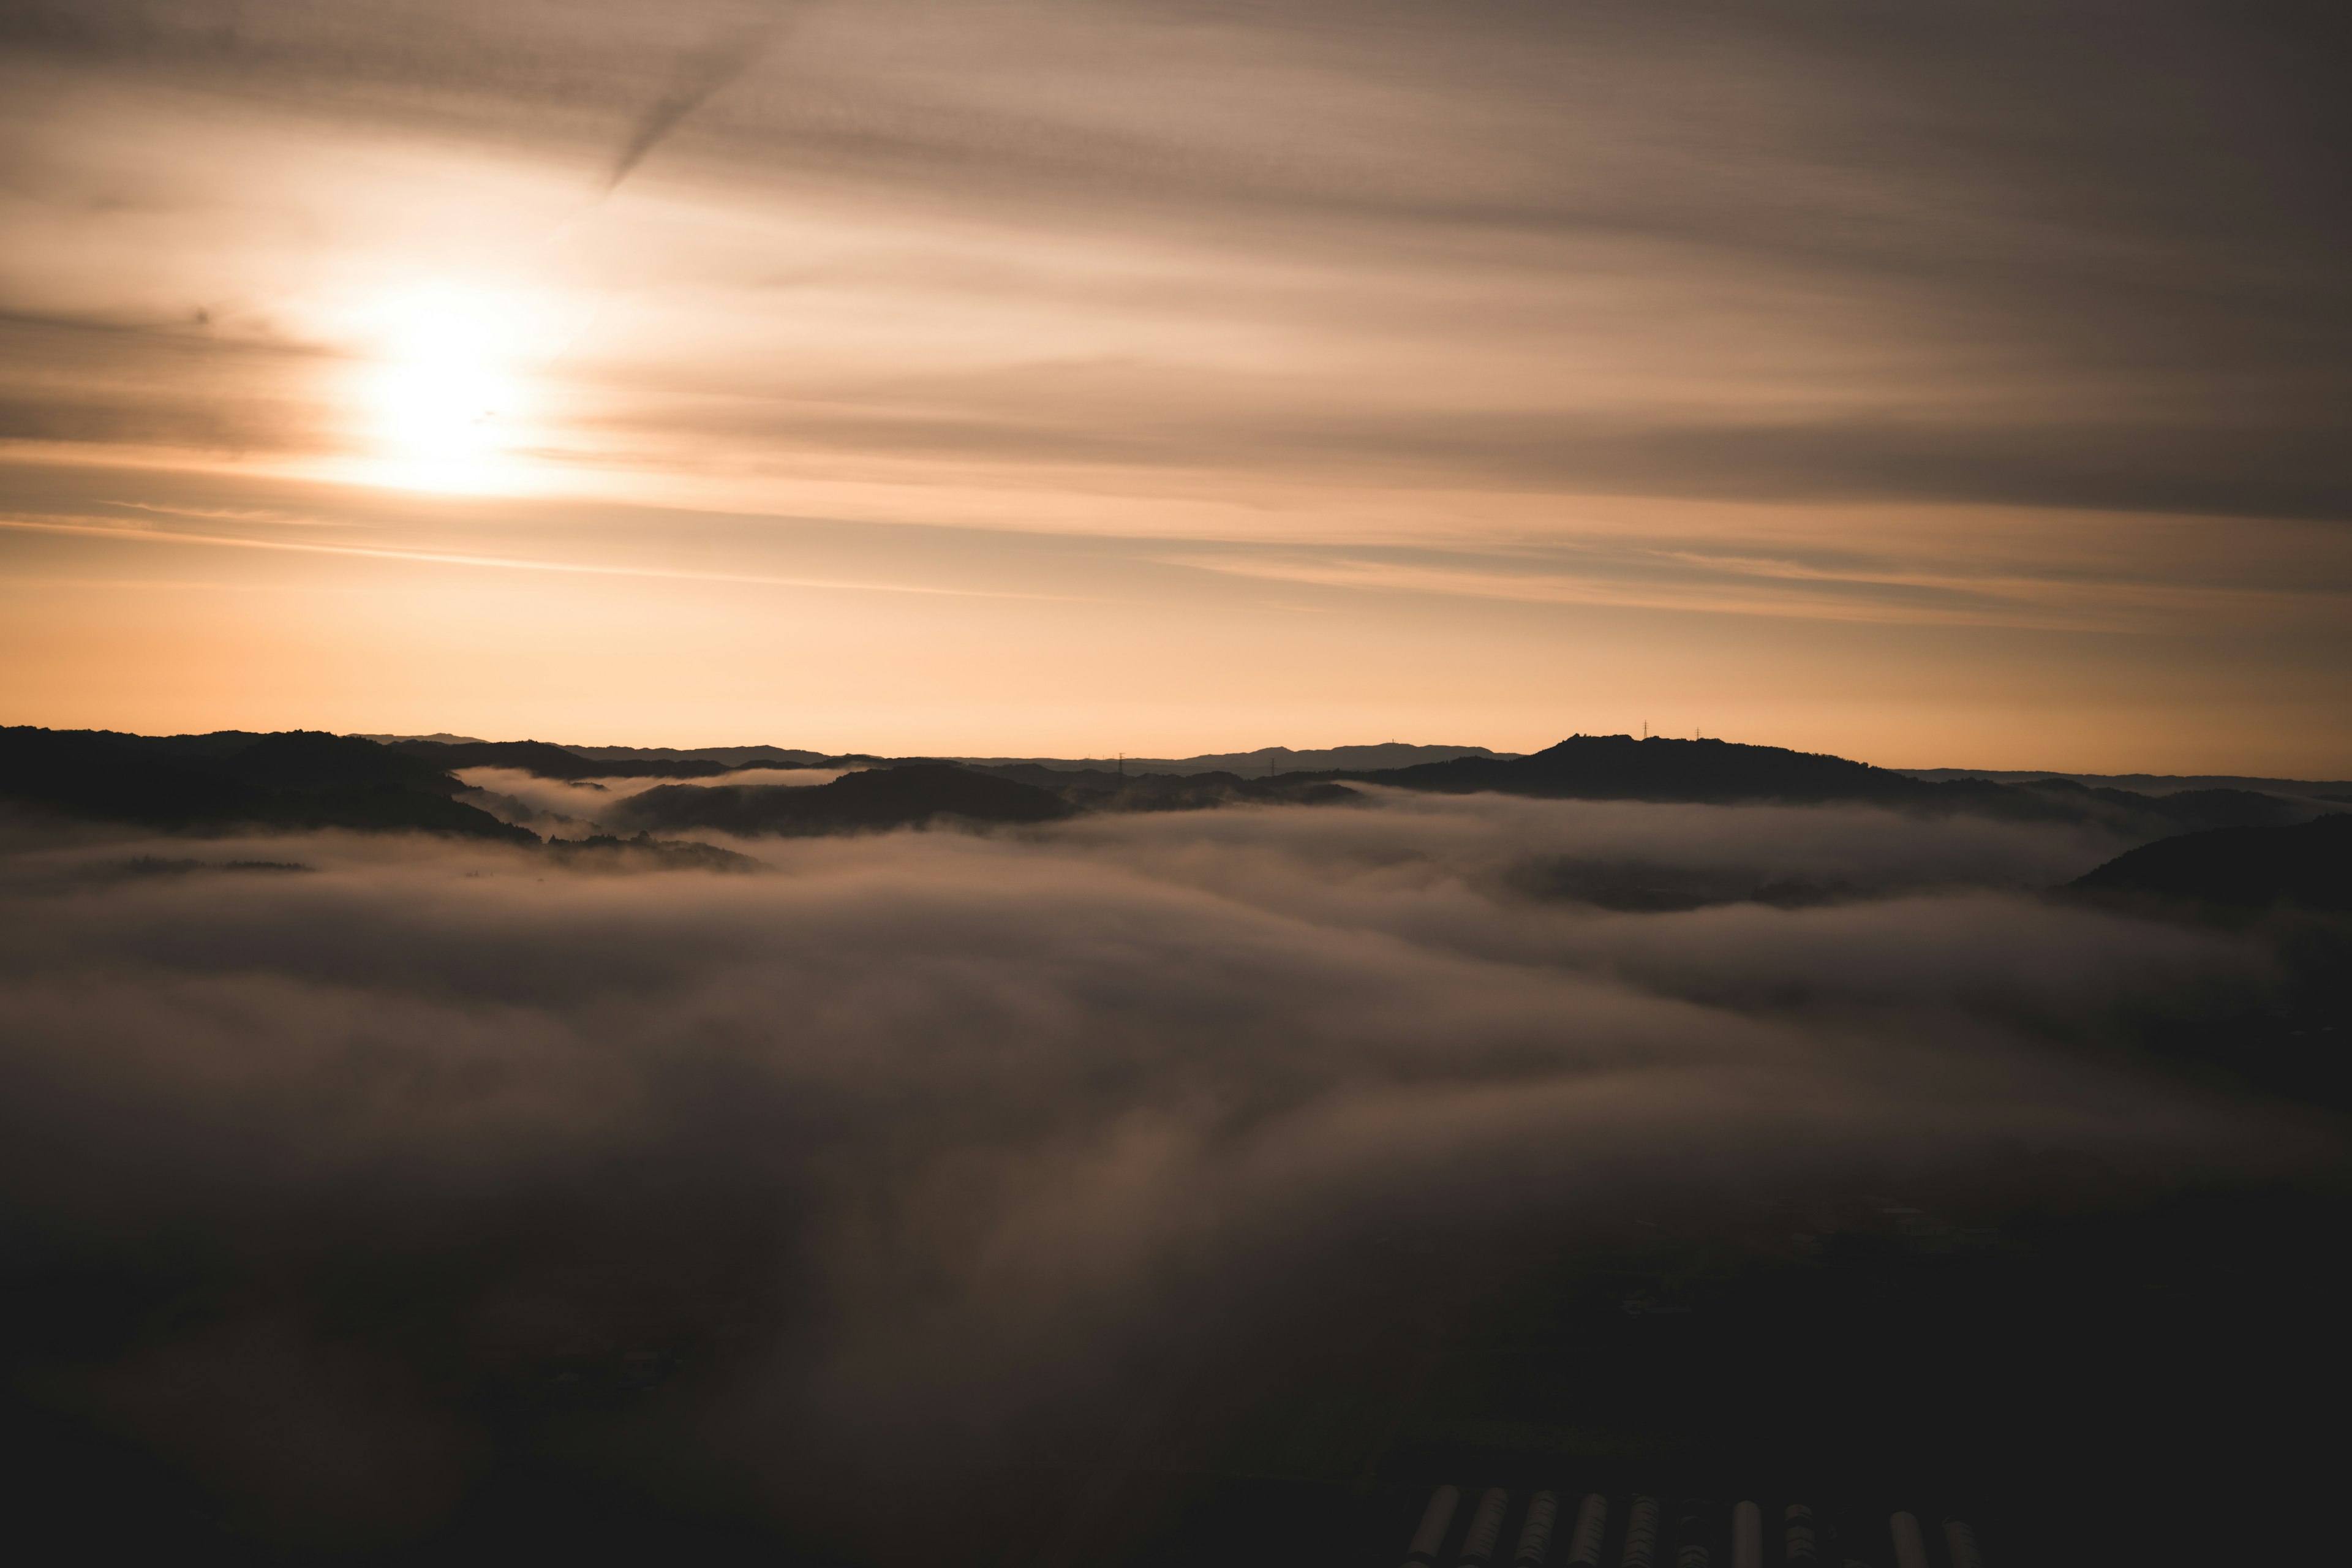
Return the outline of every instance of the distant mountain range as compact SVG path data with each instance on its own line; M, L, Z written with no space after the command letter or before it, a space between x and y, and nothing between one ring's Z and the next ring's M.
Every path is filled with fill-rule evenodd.
M1465 758L1501 759L1518 755L1477 746L1414 744L1393 742L1301 751L1274 745L1245 752L1211 753L1179 759L1127 757L1078 759L958 757L952 760L978 766L999 768L1027 766L1060 772L1098 772L1116 775L1230 773L1247 778L1276 776L1285 773L1344 770L1378 771Z
M2278 896L2317 909L2343 909L2342 822L2325 799L2305 792L2205 787L2140 793L2054 777L2004 782L1947 769L1924 776L1826 755L1718 741L1578 735L1530 755L1467 747L1384 745L1299 752L1281 748L1188 760L1160 772L1140 760L1109 767L1070 760L993 762L839 756L774 747L677 750L571 747L536 741L488 742L457 736L367 738L304 731L148 737L109 731L0 729L0 795L23 807L169 831L210 832L232 827L408 829L535 844L538 837L482 807L518 813L456 776L463 769L494 767L574 784L605 778L670 781L614 797L592 826L600 831L809 835L867 832L950 819L979 824L1038 825L1084 813L1196 810L1232 805L1332 805L1364 800L1366 789L1700 804L1867 804L1909 811L2087 824L2155 842L2093 873L2083 890L2138 891L2242 904ZM744 766L846 768L830 783L802 786L728 780ZM1281 766L1332 759L1398 765ZM1192 765L1240 758L1252 771Z
M1135 757L1076 759L959 756L926 759L993 768L1031 767L1061 772L1099 772L1108 774L1194 774L1224 772L1252 778L1301 771L1386 769L1462 757L1507 757L1516 755L1475 746L1413 744L1394 742L1304 750L1273 746L1244 752L1213 753L1177 759ZM604 769L595 776L709 776L683 770L696 764L717 763L725 768L819 766L845 762L868 763L885 760L864 752L843 755L764 745L683 748L568 745L557 748L573 756L628 765ZM439 733L424 736L373 735L359 737L460 765L527 766L521 760L492 761L478 748L493 747L518 760L522 754L513 749L544 742L488 742L472 737ZM453 760L462 755L485 761Z
M1542 797L1694 803L1868 804L1933 812L1960 812L2020 819L2087 822L2148 837L2206 827L2280 824L2301 820L2325 808L2301 799L2244 790L2200 790L2157 795L2089 786L2057 778L2013 785L1970 778L1931 781L1834 756L1710 740L1578 735L1537 753L1516 757L1465 757L1381 772L1317 774L1449 795L1490 792Z
M2314 781L2244 775L2103 774L2042 771L1944 769L1890 769L1928 783L1974 779L2000 783L2021 783L2056 778L2090 786L2118 788L2144 794L2168 794L2189 790L2241 789L2352 803L2352 781Z
M521 748L539 748L542 766L551 752L569 754L541 777L712 777L697 764L718 763L721 770L751 767L799 768L890 761L872 753L836 753L767 745L687 748L502 742L443 732L413 736L384 734L359 736L442 762L446 766L503 765L538 772ZM952 756L923 759L1003 770L1020 767L1124 776L1227 773L1250 779L1296 773L1365 773L1461 759L1523 760L1528 754L1469 746L1392 742L1302 750L1277 746L1181 758L1091 758ZM1932 784L1974 781L2012 784L2060 781L2148 795L2224 789L2352 804L2352 780L2305 780L2252 775L2103 774L2047 770L1881 768L1873 770ZM571 757L623 764L589 774L576 773ZM1672 743L1669 737L1651 737L1640 743ZM1580 741L1631 740L1605 737L1576 737ZM1780 748L1749 747L1748 751L1779 752Z
M520 757L520 747L545 748L595 761L627 763L719 763L724 770L760 766L799 767L820 764L831 759L830 754L814 751L762 745L692 748L568 745L557 747L540 742L488 742L479 738L442 732L427 735L373 734L354 736L417 755L446 757L490 747ZM648 772L634 772L625 768L602 768L595 776L666 776ZM493 763L464 762L452 765L526 765L519 762ZM881 759L862 755L857 760L870 762Z

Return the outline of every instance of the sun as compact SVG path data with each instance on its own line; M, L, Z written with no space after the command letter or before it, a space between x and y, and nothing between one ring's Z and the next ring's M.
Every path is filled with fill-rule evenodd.
M389 481L413 489L470 490L498 488L514 441L522 387L514 367L518 355L510 314L486 294L445 286L418 289L386 300L374 311L373 351L361 390L366 432Z

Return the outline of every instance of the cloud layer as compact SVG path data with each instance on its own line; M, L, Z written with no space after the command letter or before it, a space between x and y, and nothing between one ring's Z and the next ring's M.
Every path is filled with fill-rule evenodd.
M622 1486L761 1515L803 1543L831 1541L910 1464L1044 1452L1106 1421L1138 1365L1216 1369L1221 1346L1280 1331L1283 1306L1379 1241L1445 1247L1466 1213L1574 1248L1639 1216L1712 1214L1735 1194L1947 1178L2008 1148L2074 1151L2105 1174L1980 1201L2068 1205L2296 1167L2326 1153L2312 1129L2156 1076L2133 1055L2135 1018L2260 997L2273 976L2246 942L2044 904L2014 888L2101 857L2064 833L1869 814L1463 800L1089 820L996 837L940 833L757 844L765 875L574 875L523 851L332 837L199 845L201 860L302 860L310 871L124 869L142 845L21 847L0 874L13 942L0 971L11 1027L0 1070L0 1214L38 1277L112 1271L136 1280L131 1307L71 1335L21 1308L19 1390L155 1453L223 1499L239 1530L335 1545L433 1529L497 1456L549 1448ZM1528 885L1528 857L1714 865L1771 879L1883 868L1896 895L1797 910L1742 902L1676 914L1616 914Z
M1607 493L1934 501L2341 519L2351 493L2331 436L2344 413L2343 160L2336 54L2281 49L2277 38L2334 36L2307 4L1994 6L1619 9L1125 5L1053 0L968 12L919 0L850 7L585 5L156 6L112 3L15 13L16 41L56 76L14 126L38 176L19 211L18 331L58 333L41 363L113 365L125 379L16 400L16 434L189 440L200 416L270 431L267 399L200 416L179 386L133 396L129 374L209 339L334 349L333 284L285 278L248 226L207 246L184 226L251 195L211 161L250 141L349 244L404 206L428 224L471 202L528 270L559 245L575 286L626 301L582 349L613 437L636 447L720 437L865 462L1380 473L1397 482ZM178 168L153 165L116 216L72 216L77 198L130 179L89 117L124 107L153 124L189 89L239 106ZM312 191L278 129L309 121L371 153L367 187ZM454 138L476 155L466 187L436 198L420 178ZM154 276L126 246L151 224L175 235L179 277ZM624 220L590 204L627 171L648 185ZM624 405L610 395L651 373L667 395Z

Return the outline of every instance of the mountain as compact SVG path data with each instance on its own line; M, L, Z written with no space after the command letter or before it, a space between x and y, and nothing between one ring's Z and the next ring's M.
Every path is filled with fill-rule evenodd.
M1891 770L1925 782L1937 783L1957 780L1976 780L2009 784L2057 780L2158 795L2193 791L2231 790L2321 799L2342 798L2352 794L2352 781L2300 780L2244 775L2098 774L2053 771L2016 771L1941 768Z
M2290 823L2311 814L2309 798L2230 788L2199 788L2145 795L2054 776L2000 783L1970 774L1928 779L1829 755L1720 741L1578 735L1531 755L1499 753L1482 747L1385 743L1311 751L1277 747L1174 760L959 759L970 771L1047 790L1072 808L1089 811L1183 810L1251 802L1329 804L1353 797L1343 780L1436 793L1498 793L1542 797L1700 803L1873 804L1934 812L1962 812L2026 820L2083 822L2147 837L2210 827ZM496 765L566 782L604 777L713 779L743 766L867 765L889 760L763 746L695 749L564 746L545 742L394 738L389 748L444 769ZM743 796L688 805L682 797L634 810L714 812L732 823L779 821L807 807L775 797ZM938 760L907 758L897 764L946 765ZM945 813L988 820L983 809Z
M481 743L480 738L443 731L422 735L406 735L382 733L362 733L352 737L388 746L397 742L418 741L462 744Z
M728 763L717 760L677 757L592 758L570 748L531 740L510 742L394 740L386 743L386 750L426 762L438 771L477 767L500 767L566 782L602 777L712 777L733 770Z
M78 816L179 830L239 826L416 829L532 843L536 837L453 798L465 786L429 763L354 737L308 731L148 737L99 731L58 731L20 726L0 730L0 798Z
M497 765L567 782L603 777L704 778L748 767L802 768L890 761L867 753L837 754L767 745L692 748L562 745L533 741L495 742L444 734L426 737L361 736L446 769ZM1390 769L1455 757L1504 757L1483 747L1384 743L1303 751L1276 746L1248 752L1207 754L1185 759L902 758L903 762L952 762L1001 773L1022 768L1066 773L1101 772L1106 777L1228 773L1254 779L1293 773L1349 769Z
M2071 884L2074 890L2091 894L2187 901L2229 909L2248 910L2286 905L2318 910L2352 911L2352 814L2336 813L2292 826L2242 826L2184 834L2141 846L2105 864Z
M989 766L982 771L1049 791L1077 810L1116 812L1197 810L1235 804L1331 805L1363 800L1361 793L1321 775L1299 774L1246 777L1229 772L1181 773L1118 773L1102 769L1076 770L1064 766L1025 763Z
M2187 789L2150 795L2053 777L2006 784L1979 778L1927 780L1834 756L1719 741L1577 735L1529 756L1395 743L1311 753L1271 747L1248 758L1444 756L1393 766L1255 772L1191 767L1160 773L1132 760L1120 771L1061 759L968 765L933 760L835 757L770 747L708 749L726 755L457 739L370 739L306 731L144 737L109 731L0 731L0 796L78 815L171 828L207 828L239 823L288 826L415 827L488 837L529 837L464 800L452 769L495 766L569 782L613 776L680 780L617 800L600 820L625 831L702 827L752 834L864 832L948 817L980 823L1038 823L1080 812L1195 810L1238 804L1330 805L1362 798L1351 783L1436 793L1689 803L1870 804L1906 810L2089 824L2145 839L2215 827L2285 827L2322 809L2312 799L2234 789ZM757 763L856 763L861 769L816 787L697 784Z
M2232 788L2192 789L2151 795L2117 789L2086 786L2070 779L2048 778L2010 786L1990 785L2006 793L1979 797L1975 808L1994 815L2094 822L2126 831L2156 835L2236 826L2285 826L2307 819L2315 809L2304 800ZM1942 788L1968 791L1969 781L1951 781Z
M1074 808L1056 795L1034 785L949 763L912 763L845 773L827 784L812 786L672 784L657 786L617 803L606 819L615 826L644 829L709 828L742 835L812 835L873 831L916 826L942 817L992 824L1035 824L1072 816Z
M2260 994L2217 1016L2193 1009L2148 1020L2144 1034L2151 1051L2252 1087L2341 1110L2352 1109L2352 814L2336 813L2291 826L2233 827L2179 835L2132 848L2069 885L2071 894L2148 915L2242 925L2257 916L2273 973Z
M200 764L265 788L276 790L312 790L345 786L403 790L446 796L456 794L463 785L429 762L322 731L291 731L240 737L242 743L217 752ZM172 740L149 744L158 754L172 755ZM216 742L221 736L201 738Z
M661 761L671 760L720 763L730 769L761 767L784 769L820 766L837 762L868 763L882 760L864 753L840 756L802 749L761 745L690 748L671 748L566 744L564 749L579 755L601 761Z
M1464 758L1499 758L1512 756L1478 746L1418 744L1390 742L1307 750L1273 746L1244 752L1212 753L1180 759L1127 757L1122 759L993 758L964 757L952 760L997 771L1024 766L1063 772L1097 772L1114 776L1204 774L1221 773L1254 779L1297 772L1326 772L1337 770L1391 770L1422 763Z
M1966 777L1933 782L1835 756L1706 739L1579 735L1536 753L1517 757L1461 758L1390 770L1315 774L1432 793L1497 793L1534 797L1711 804L1869 804L1939 813L1962 812L2018 819L2094 823L2148 837L2208 827L2293 823L2311 814L2305 803L2249 791L2201 790L2150 796L2053 778L2011 785Z
M1432 793L1499 793L1543 797L1694 802L1776 801L1799 802L1911 800L1931 787L1890 772L1833 756L1718 741L1577 735L1538 752L1519 757L1466 756L1392 769L1345 773L1344 776Z

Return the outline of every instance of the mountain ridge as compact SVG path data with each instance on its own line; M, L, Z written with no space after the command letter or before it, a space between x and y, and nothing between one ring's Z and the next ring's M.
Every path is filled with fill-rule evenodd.
M740 832L866 831L941 819L1034 824L1080 812L1194 810L1236 804L1328 805L1362 799L1361 785L1441 794L1501 793L1528 797L1696 804L1868 805L1901 810L2092 824L2146 839L2216 827L2284 826L2326 809L2314 799L2234 789L2184 789L2151 795L2052 777L2007 784L1972 776L1928 779L1830 754L1710 739L1578 734L1527 755L1391 742L1353 751L1378 760L1443 751L1452 754L1393 767L1276 770L1271 758L1313 755L1277 747L1243 755L1270 759L1265 776L1223 770L1154 772L1139 760L1123 768L927 758L885 759L746 748L736 755L851 768L829 784L725 784L740 767L721 759L634 751L602 758L544 741L396 740L387 743L310 731L145 737L110 731L57 731L26 728L0 731L0 795L51 809L171 828L227 824L411 827L502 837L526 833L480 807L498 805L454 776L462 768L498 766L575 784L602 776L668 781L615 802L609 824L633 830L696 826Z
M457 798L464 784L425 762L360 740L317 731L217 731L201 735L146 737L105 731L57 731L30 727L0 728L0 797L62 815L193 832L244 826L283 828L343 827L369 831L412 829L536 844L538 837Z

